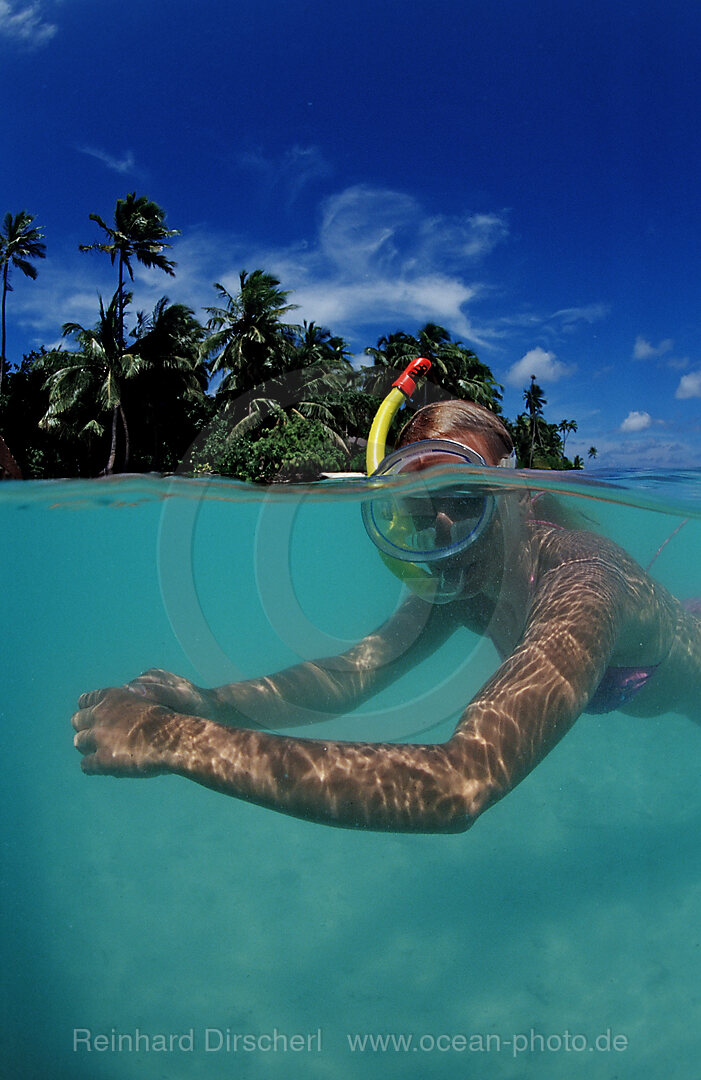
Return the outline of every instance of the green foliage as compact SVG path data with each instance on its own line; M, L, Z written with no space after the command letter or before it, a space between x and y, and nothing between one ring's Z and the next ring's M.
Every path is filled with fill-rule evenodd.
M45 375L40 365L48 354L43 350L27 355L19 366L8 370L0 397L0 429L18 464L25 479L57 478L67 476L93 475L87 445L76 438L76 431L66 432L60 435L40 429L39 424L49 406L49 396L45 386Z
M535 380L535 376L531 376L530 384L523 393L527 411L518 415L515 421L504 420L513 440L517 455L517 463L520 468L567 470L582 468L581 458L576 457L573 463L565 455L565 440L568 434L577 431L577 422L570 420L565 420L557 424L548 423L544 416L544 408L547 403L542 390Z
M203 348L206 332L191 310L183 305L169 303L167 297L162 297L150 314L138 313L136 326L131 335L135 340L128 351L140 356L141 368L136 378L125 384L123 393L125 409L129 418L131 449L131 467L143 471L175 471L197 433L211 418L214 408L212 399L207 397L208 373L203 357Z
M279 289L280 282L271 275L257 269L251 274L241 271L239 294L233 295L221 284L214 285L223 306L208 308L210 336L208 343L208 354L212 357L211 370L213 374L224 372L224 377L217 392L221 400L230 400L260 385L273 376L291 368L290 361L294 339L294 327L281 320L295 306L286 304L288 292Z
M565 456L563 443L560 433L561 425L549 424L542 414L542 408L546 401L542 400L539 406L540 411L530 415L526 413L519 414L515 421L504 420L513 440L516 451L518 468L565 470L581 468L581 464L574 463ZM537 391L542 395L540 388L536 386Z
M108 474L113 472L117 458L118 432L120 426L123 433L123 459L126 466L129 456L129 434L122 393L124 384L137 376L143 367L140 356L125 351L121 341L120 322L123 312L120 306L120 295L117 291L106 309L100 297L100 320L94 328L86 328L76 322L63 325L63 336L74 338L78 346L75 352L55 351L44 356L39 365L46 375L46 387L49 393L49 406L40 423L45 430L74 431L79 438L100 437L110 428L109 456L103 471ZM75 427L77 416L86 420L81 426ZM131 298L127 293L125 303Z
M377 387L377 368L403 369L415 356L423 356L431 360L432 368L429 378L438 385L446 397L470 400L487 407L497 414L501 414L502 387L496 380L490 369L479 360L473 351L458 341L454 342L446 329L436 324L428 323L413 336L401 331L379 338L377 348L369 347L364 352L373 359L374 368L365 370L368 384Z
M232 437L226 416L220 417L213 425L207 438L191 464L195 475L208 471L250 482L264 484L282 480L309 481L317 479L323 471L343 471L347 466L347 457L331 439L322 423L294 414L281 420L276 424L261 431Z
M45 430L78 440L88 440L94 448L109 445L109 458L92 471L112 472L116 464L141 471L175 469L202 426L212 415L211 400L206 398L207 372L200 353L205 331L188 308L161 299L150 316L139 312L134 343L127 348L120 347L119 296L116 292L107 310L100 300L100 322L91 330L74 323L64 325L64 334L77 342L76 351L55 350L36 361L44 376L49 400L40 424ZM124 300L127 305L131 294L125 294Z

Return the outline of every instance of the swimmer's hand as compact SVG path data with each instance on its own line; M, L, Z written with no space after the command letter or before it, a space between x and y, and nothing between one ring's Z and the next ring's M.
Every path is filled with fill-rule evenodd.
M125 689L135 694L182 714L215 719L216 699L215 692L198 686L183 677L161 669L153 668L148 670L128 684Z
M85 773L130 777L149 777L170 771L170 753L177 741L184 718L123 688L95 691L82 695L79 701L79 710L71 719L76 733L73 744L83 756L82 768Z

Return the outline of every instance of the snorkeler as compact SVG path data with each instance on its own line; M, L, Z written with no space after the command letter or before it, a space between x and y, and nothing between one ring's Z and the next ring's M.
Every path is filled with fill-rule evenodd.
M161 670L148 671L125 687L84 693L72 721L85 773L141 777L173 772L222 793L307 820L348 828L417 832L458 832L469 828L483 811L507 794L548 754L584 711L650 716L676 711L700 720L701 621L644 572L620 546L594 533L565 527L536 500L475 485L489 470L514 464L513 442L498 417L474 403L451 401L419 408L400 434L398 450L381 460L388 421L385 414L369 443L376 475L409 477L408 484L381 487L362 509L366 528L388 565L412 591L387 623L340 656L300 664L271 676L206 690ZM460 626L491 637L503 662L467 705L449 741L428 745L350 742L290 737L264 730L313 723L354 709L436 650ZM421 487L422 474L437 467L450 468L451 486ZM454 486L455 466L465 470L466 484Z

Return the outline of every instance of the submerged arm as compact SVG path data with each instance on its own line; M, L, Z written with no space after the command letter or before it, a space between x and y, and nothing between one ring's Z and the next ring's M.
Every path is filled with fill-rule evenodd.
M274 675L246 680L210 689L197 687L181 677L157 670L146 673L129 684L129 689L177 711L206 718L228 726L281 729L321 722L333 716L348 712L398 679L439 648L461 623L457 613L445 607L434 607L411 595L385 624L342 654L297 664Z
M450 742L454 753L471 769L478 763L487 807L510 791L549 753L576 721L603 677L627 620L629 601L627 582L615 567L595 557L565 564L546 573L536 594L522 641L468 706Z
M118 690L75 716L76 744L84 756L85 772L142 775L173 771L217 791L308 820L344 827L396 831L451 832L466 830L482 811L513 788L549 751L573 723L596 686L612 654L618 634L625 584L615 570L591 559L548 572L536 596L523 642L468 706L452 738L445 744L420 746L300 739L251 730L232 730L208 719L178 715Z

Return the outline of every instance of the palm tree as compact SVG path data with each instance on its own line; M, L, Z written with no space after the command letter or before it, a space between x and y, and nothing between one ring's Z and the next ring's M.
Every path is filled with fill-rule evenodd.
M42 367L47 373L46 387L49 392L49 407L39 426L47 430L61 430L70 424L72 416L81 414L90 418L77 430L80 436L101 436L106 432L103 420L107 417L112 421L109 457L103 472L109 476L114 470L117 455L118 429L120 421L124 437L124 464L129 460L129 432L122 398L124 381L134 377L144 368L139 355L125 351L121 343L120 328L121 304L130 302L130 293L120 297L116 292L106 311L100 297L100 320L96 328L88 329L77 323L64 323L63 336L75 338L79 346L79 351L68 353L58 350L42 359Z
M497 382L490 368L481 362L471 350L459 343L450 343L436 359L444 364L447 370L441 385L453 395L480 404L497 414L501 413L502 386Z
M334 365L340 363L341 367L348 367L349 355L349 349L347 344L342 338L333 336L329 329L317 325L314 321L310 322L304 320L303 325L296 328L296 336L290 358L292 366L296 368L305 367L314 364Z
M34 216L23 210L13 217L10 212L5 215L2 232L0 236L0 264L2 272L1 329L0 364L0 393L7 363L6 356L6 300L7 292L12 290L9 280L10 266L17 268L26 276L35 281L38 271L29 260L39 258L45 258L46 254L45 246L42 241L44 235L37 226L33 225Z
M240 395L288 369L295 333L293 326L282 321L284 316L297 306L286 303L289 292L279 289L280 281L259 269L250 274L241 270L239 293L233 297L223 285L216 283L215 287L224 306L206 308L210 318L207 326L212 332L208 342L208 354L214 357L211 368L213 374L222 371L226 373L218 391L218 396L229 399Z
M113 266L118 260L117 323L120 347L125 348L124 319L126 304L124 289L124 270L134 280L132 259L146 267L156 267L173 277L175 264L162 253L172 245L167 242L170 238L180 234L178 230L167 229L165 225L165 210L145 196L136 197L134 192L117 201L114 216L114 226L109 226L98 214L92 213L88 217L96 222L106 235L106 241L78 246L81 251L99 251L109 254Z
M539 425L538 421L543 422L543 409L547 401L544 397L543 391L535 381L535 375L531 375L531 381L530 385L524 392L524 397L529 416L530 432L530 441L529 468L533 468L533 457L537 430Z
M576 421L572 420L562 420L557 427L562 436L563 452L563 457L566 453L566 442L567 436L571 433L576 433L578 426Z
M588 457L590 461L596 458L598 453L597 448L593 446L591 446L588 451Z

